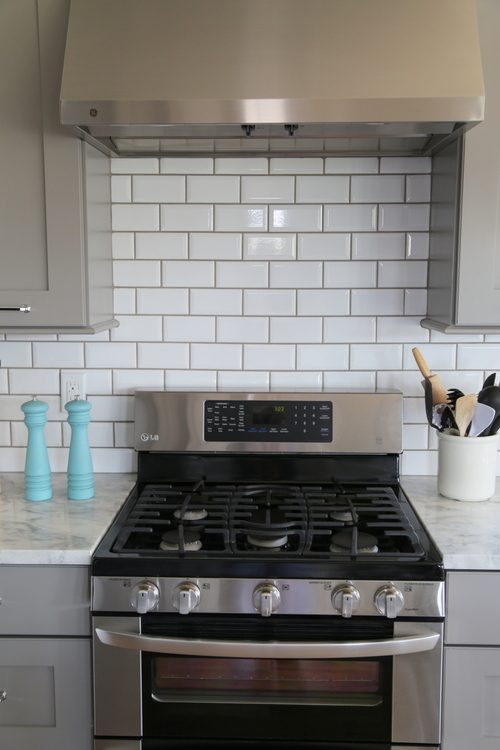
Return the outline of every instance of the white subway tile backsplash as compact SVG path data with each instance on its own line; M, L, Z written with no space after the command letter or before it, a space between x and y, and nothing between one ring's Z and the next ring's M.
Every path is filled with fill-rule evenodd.
M317 206L284 205L280 206L269 206L269 213L270 231L288 232L313 231L320 231L322 223L322 206Z
M319 158L270 158L270 174L323 174L323 159Z
M423 261L380 261L378 265L378 283L379 287L427 287L427 263Z
M234 206L226 205L219 205L215 207L215 231L267 231L267 215L268 211L266 206L254 206L238 205Z
M322 319L318 317L301 317L273 317L270 321L270 339L271 343L295 343L322 342Z
M348 368L349 347L347 345L335 344L299 344L297 347L297 369L302 370L342 370Z
M376 338L376 317L324 317L324 342L329 343L375 342Z
M437 475L437 451L408 451L402 454L401 473L408 476L413 475Z
M430 211L429 204L381 204L379 207L379 229L386 231L427 231L429 228L429 223Z
M137 358L136 353L137 345L133 343L112 342L106 343L102 342L85 344L85 363L86 367L95 368L132 368L137 366ZM73 367L73 364L59 365L62 367Z
M136 290L132 288L115 288L113 291L113 307L115 315L121 315L134 314L136 311Z
M269 321L267 317L247 317L240 316L236 317L217 317L217 342L223 342L246 343L256 343L261 342L265 343L269 341Z
M237 260L241 258L241 252L242 238L241 234L217 233L194 233L189 236L189 257L193 259L204 259L209 260L230 259Z
M378 163L378 158L374 157L333 157L325 159L325 174L375 174L379 172Z
M351 370L342 372L324 372L324 388L334 390L338 389L349 390L357 390L375 391L375 372L358 372Z
M213 287L215 282L215 270L213 261L202 261L192 260L182 261L173 260L162 262L162 285L165 287Z
M176 390L190 390L215 391L217 387L217 375L216 371L176 370L165 372L165 385L167 389Z
M191 368L196 369L241 369L242 365L242 345L230 343L202 344L191 344Z
M240 181L238 177L234 176L219 176L215 175L207 176L193 176L187 176L187 201L191 203L238 203L240 199Z
M192 289L190 292L190 314L201 315L239 315L242 311L242 291L234 289Z
M11 423L5 421L0 423L0 447L6 447L11 445ZM23 422L23 426L26 430L24 423Z
M349 298L350 294L349 290L309 290L299 289L297 293L297 313L300 315L317 315L321 316L334 315L347 315L349 312Z
M428 428L424 425L407 425L404 431L403 438L403 451L412 450L426 450L428 446Z
M168 204L160 206L161 218L161 227L162 231L209 231L213 229L213 206L209 205L185 204Z
M159 172L159 162L157 158L121 158L110 160L112 174L154 174Z
M189 367L189 345L184 343L144 343L138 345L138 367L143 368L176 369Z
M400 369L402 366L402 356L403 358L402 346L398 344L354 344L351 346L350 359L350 366L356 370L364 370Z
M160 270L160 263L153 261L143 261L136 260L134 261L120 260L113 262L113 278L114 286L136 287L139 286L159 286L161 277Z
M408 175L406 178L406 202L429 202L431 195L431 178L429 174L423 175Z
M294 202L294 190L295 186L294 177L284 176L245 176L241 178L241 199L243 203L259 203Z
M263 157L234 158L230 157L220 158L215 159L215 174L267 174L269 170L268 159Z
M155 316L151 315L146 316L138 315L124 315L116 317L120 325L118 327L111 330L111 341L162 341L162 319L160 315Z
M294 234L284 235L245 235L243 256L245 260L294 260L296 256L296 237Z
M406 247L406 259L427 259L429 254L429 233L407 232Z
M353 287L372 287L376 286L377 267L375 262L359 261L351 261L347 262L342 261L338 262L324 262L324 287L350 288Z
M164 383L164 374L162 370L131 369L133 370L115 370L113 374L113 394L118 395L129 394L133 394L135 390L142 389L163 389Z
M113 231L153 231L159 229L159 206L151 204L114 204L112 207L112 227Z
M56 369L44 369L40 368L34 369L29 368L17 369L13 368L9 370L9 392L12 394L56 394L60 392L59 379L59 371Z
M270 262L270 286L284 288L321 287L322 283L322 263L310 261L297 261L296 263L280 262Z
M469 369L482 369L494 371L499 370L500 360L498 345L485 343L483 344L457 344L457 368L466 370Z
M121 202L129 203L132 198L132 193L131 189L132 179L130 175L113 175L111 178L111 200L116 203Z
M345 231L350 232L373 231L376 229L377 216L377 206L366 204L354 205L351 204L347 205L325 205L324 227L325 231Z
M351 292L351 315L403 315L403 290L399 289L353 289Z
M218 390L223 391L265 391L269 390L269 373L265 372L237 371L219 371L218 376Z
M244 369L253 370L295 370L295 346L284 344L244 344Z
M134 259L134 232L114 232L112 235L112 255L113 259Z
M323 372L288 372L271 372L271 390L277 390L282 389L287 390L300 389L310 389L314 390L322 388L323 378Z
M399 390L407 397L421 398L424 394L421 382L422 378L419 374L412 371L392 370L394 371L377 371L377 387L380 389L394 389Z
M408 157L398 156L396 157L382 157L380 160L380 173L396 173L400 174L415 173L431 173L432 162L430 157Z
M70 368L74 367L78 368L84 366L84 344L77 342L72 343L68 342L33 342L33 366L36 368L40 367L51 368Z
M134 446L135 442L135 432L133 423L124 422L114 423L114 446L121 448L130 448Z
M92 417L93 421L132 421L134 413L134 399L132 395L108 395L106 396L94 396L92 400Z
M135 243L136 245L136 259L184 259L188 257L188 234L185 232L170 232L168 233L157 232L153 233L136 233Z
M187 314L189 311L189 294L188 289L173 289L137 289L137 312L140 314Z
M439 370L451 370L455 369L456 361L456 346L452 344L419 344L419 349L429 365L432 372ZM412 345L408 344L404 348L403 369L418 370L412 351Z
M218 261L216 264L216 287L236 287L238 288L267 287L269 274L268 263L261 261Z
M349 259L350 253L351 235L347 233L309 233L298 235L298 258L301 260L345 260Z
M153 176L132 176L132 195L134 203L183 203L186 199L186 178L182 176L172 176L157 175Z
M377 341L382 342L414 342L416 343L429 341L429 331L420 327L420 318L407 316L405 317L378 317L377 326Z
M427 289L405 289L404 294L404 315L412 315L425 316L427 311Z
M112 393L112 377L113 371L110 369L105 369L101 370L97 369L87 369L85 370L86 380L86 388L88 396L97 395L103 395Z
M27 342L10 342L0 341L0 366L5 368L12 367L27 367L31 366L32 362L31 344Z
M244 298L243 311L245 315L294 315L296 310L296 295L295 291L289 290L246 290L243 292Z
M296 199L297 203L345 203L349 201L349 178L338 176L298 176L297 179Z
M405 233L382 233L365 233L352 235L352 255L353 259L362 260L394 259L404 259L405 255Z
M212 158L180 157L169 157L160 159L160 172L163 174L175 174L179 175L196 174L212 174L214 170L214 161Z
M7 369L0 369L0 393L7 393L8 391L8 373Z
M164 319L164 340L171 342L211 342L215 341L215 317L206 316L184 315L182 316L166 316Z
M405 193L405 184L403 176L376 175L366 175L364 176L353 176L351 179L351 202L356 203L387 202L403 202Z

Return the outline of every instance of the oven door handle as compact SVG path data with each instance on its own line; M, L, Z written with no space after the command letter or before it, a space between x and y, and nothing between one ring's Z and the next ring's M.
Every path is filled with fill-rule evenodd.
M133 633L112 631L96 627L95 632L100 641L104 644L128 650L160 653L189 656L206 657L274 659L310 659L363 658L406 655L433 650L441 636L436 632L423 630L418 634L379 640L336 642L254 642L173 638L158 637Z

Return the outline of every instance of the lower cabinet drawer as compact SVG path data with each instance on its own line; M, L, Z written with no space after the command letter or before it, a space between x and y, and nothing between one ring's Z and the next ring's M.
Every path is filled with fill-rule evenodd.
M29 638L0 638L0 748L15 750L90 750L92 745L91 689L91 659L89 639Z

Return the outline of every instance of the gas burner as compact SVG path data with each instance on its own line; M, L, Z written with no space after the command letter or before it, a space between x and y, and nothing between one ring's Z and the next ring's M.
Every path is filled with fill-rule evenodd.
M160 544L160 549L167 551L181 551L181 537L178 529L173 529L166 532L162 535L162 540ZM201 550L202 546L202 542L200 538L200 534L194 531L188 530L184 530L183 539L183 551L192 552Z
M354 524L353 513L349 510L337 510L330 513L330 518L333 520L350 524Z
M330 547L331 552L347 553L354 552L355 554L362 553L377 553L378 549L376 537L366 532L357 532L357 536L353 550L353 539L355 532L354 527L340 531L332 536Z
M204 508L191 508L184 510L181 508L177 508L173 514L176 519L184 521L199 521L207 518L208 514L207 510Z
M247 534L246 540L252 549L282 549L288 544L288 536L279 537L255 535Z

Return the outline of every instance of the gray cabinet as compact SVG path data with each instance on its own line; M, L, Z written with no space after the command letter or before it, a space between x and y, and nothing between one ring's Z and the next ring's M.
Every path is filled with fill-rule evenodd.
M92 332L116 325L112 315L112 286L110 173L109 158L76 138L59 124L59 91L63 60L69 0L3 0L0 4L0 99L2 103L0 122L0 184L2 193L0 203L0 332L58 330L62 332Z
M0 566L0 747L22 750L92 750L91 676L91 657L89 603L89 572L87 567L32 566Z
M499 750L500 743L500 573L493 572L465 573L448 574L447 587L448 604L445 638L442 750Z
M500 67L500 3L496 0L477 0L478 20L486 95L486 108L485 121L467 132L463 140L450 145L433 158L429 284L427 318L422 321L422 326L448 332L500 332L500 137L500 88L498 84L498 71Z

